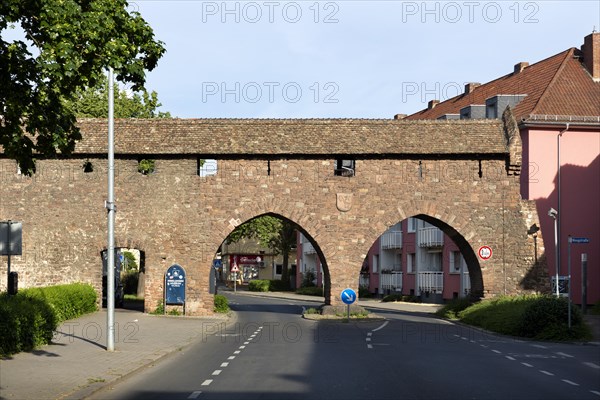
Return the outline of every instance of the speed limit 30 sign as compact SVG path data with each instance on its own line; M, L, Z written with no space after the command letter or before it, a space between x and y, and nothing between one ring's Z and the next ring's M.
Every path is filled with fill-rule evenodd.
M478 253L479 257L483 260L487 260L491 258L492 256L492 248L489 246L481 246L478 251Z

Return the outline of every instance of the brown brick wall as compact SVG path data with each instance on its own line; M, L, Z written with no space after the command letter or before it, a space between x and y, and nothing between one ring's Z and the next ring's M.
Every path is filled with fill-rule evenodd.
M519 197L519 176L506 175L506 159L425 159L357 159L355 178L333 176L334 158L271 160L269 177L266 160L219 160L217 176L199 177L196 173L196 155L175 159L156 157L156 173L146 176L137 173L137 159L116 159L116 245L144 250L146 258L146 310L153 310L162 296L163 274L175 262L187 271L187 312L192 315L212 314L212 296L208 294L208 277L212 260L220 244L238 224L264 213L277 214L298 223L317 243L327 263L331 277L331 302L337 303L341 289L357 286L360 267L370 246L391 225L410 216L425 215L440 221L443 229L458 233L467 244L461 247L474 277L480 276L484 296L545 289L546 269L535 264L533 238L525 234L532 223L539 223L534 206ZM14 161L0 158L0 220L10 219L24 222L23 257L13 257L12 269L18 271L21 287L78 281L89 282L99 289L101 281L100 251L106 247L106 210L102 207L106 196L106 160L91 158L95 171L85 175L81 167L86 157L63 160L40 160L37 174L33 179L17 175ZM491 260L478 262L475 253L485 243L495 251ZM543 254L543 240L537 239L538 255ZM0 276L6 276L5 256L0 267ZM5 279L0 279L0 288L5 288Z

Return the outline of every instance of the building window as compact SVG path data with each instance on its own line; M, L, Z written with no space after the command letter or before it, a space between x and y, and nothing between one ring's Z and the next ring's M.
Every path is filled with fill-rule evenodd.
M415 253L408 253L407 256L407 273L414 273L414 265Z
M466 263L460 251L451 251L449 254L449 272L452 273L460 273Z
M335 164L334 175L337 176L344 176L351 177L355 175L355 160L336 160Z
M413 217L410 217L408 220L408 229L407 231L408 233L412 233L416 232L417 229L418 219Z
M197 175L201 177L213 176L217 174L218 167L216 159L207 159L197 158Z
M282 273L283 265L281 264L276 264L275 269L275 274L277 275L281 275Z
M486 104L486 118L490 119L494 119L498 118L497 108L497 104L496 102L492 102L488 104Z
M372 262L373 273L377 273L379 270L379 256L377 255L373 255L373 264Z

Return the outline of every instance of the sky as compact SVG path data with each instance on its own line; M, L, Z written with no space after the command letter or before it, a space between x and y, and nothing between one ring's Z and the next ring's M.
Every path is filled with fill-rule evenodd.
M164 111L168 111L176 118L392 118L396 114L411 114L427 107L429 99L445 100L462 92L467 81L484 83L512 72L514 64L523 61L534 63L572 47L580 47L585 36L600 28L600 1L318 1L253 1L138 0L129 2L129 8L140 13L153 29L157 38L165 43L167 51L155 69L148 74L147 88L157 92Z

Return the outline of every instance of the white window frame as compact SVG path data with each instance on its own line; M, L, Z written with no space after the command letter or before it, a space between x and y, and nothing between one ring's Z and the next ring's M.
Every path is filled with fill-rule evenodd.
M408 219L408 223L407 232L410 233L415 233L418 228L418 219L413 217L409 217Z

